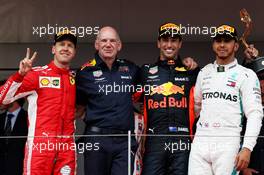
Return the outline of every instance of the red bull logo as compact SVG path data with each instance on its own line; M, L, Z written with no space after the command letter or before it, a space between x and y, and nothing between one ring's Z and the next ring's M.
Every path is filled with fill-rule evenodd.
M178 100L172 97L168 97L168 99L167 101L167 97L163 97L163 100L159 101L154 101L153 99L149 99L148 102L148 109L157 109L170 107L174 108L172 107L179 108L187 108L187 101L186 97L181 98L181 100Z
M173 84L172 82L168 82L166 83L165 83L161 85L156 87L152 87L151 90L151 94L149 95L159 94L163 94L161 95L168 96L174 94L180 93L180 94L184 95L184 85L180 86L182 87Z

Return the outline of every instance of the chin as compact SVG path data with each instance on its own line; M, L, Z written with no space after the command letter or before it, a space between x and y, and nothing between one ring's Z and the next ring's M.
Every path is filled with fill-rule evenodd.
M61 60L60 63L64 65L66 65L70 63L70 60L66 59L68 60Z
M114 55L104 55L103 58L109 60L115 59Z
M164 56L168 59L174 59L175 57L175 55L166 55Z
M228 56L226 55L218 55L218 58L224 60L228 58Z

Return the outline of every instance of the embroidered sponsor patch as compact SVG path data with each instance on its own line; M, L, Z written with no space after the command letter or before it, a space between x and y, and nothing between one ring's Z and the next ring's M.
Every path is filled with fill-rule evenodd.
M119 72L129 72L129 70L128 66L120 66L119 68Z
M60 173L63 175L70 175L71 171L71 170L70 166L66 165L64 166L60 169Z
M236 86L236 82L231 80L228 80L227 85L227 86L234 87Z
M158 72L158 66L154 66L156 67L152 67L149 69L149 73L154 74Z
M122 76L121 74L121 79L132 79L132 76Z
M237 78L238 74L236 72L234 73L228 78L227 83L226 85L231 87L235 87L236 86Z
M60 77L54 77L40 76L39 79L39 87L42 88L46 87L51 88L55 88L59 89L61 87L60 84L61 80L60 82Z
M159 75L154 75L156 76L148 76L149 79L154 79L159 77Z
M69 78L71 86L72 85L76 84L75 83L75 81L74 77L70 76Z
M102 76L103 72L100 70L96 70L98 71L94 71L93 74L94 77L98 77Z
M189 81L189 78L187 77L175 77L175 81Z

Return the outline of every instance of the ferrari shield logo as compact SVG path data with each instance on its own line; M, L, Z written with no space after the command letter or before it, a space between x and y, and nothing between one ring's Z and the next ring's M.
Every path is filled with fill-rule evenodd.
M70 84L73 85L75 84L75 79L71 76L69 77L70 81Z

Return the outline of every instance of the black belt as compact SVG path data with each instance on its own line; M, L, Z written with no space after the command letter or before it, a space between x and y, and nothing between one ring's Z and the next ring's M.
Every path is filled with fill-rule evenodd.
M166 134L181 133L189 133L189 128L185 127L178 127L174 126L176 127L170 127L158 128L154 127L154 128L149 127L147 131L148 134Z
M93 126L88 126L86 129L86 131L89 131L102 134L128 134L128 131L118 130L116 129L102 128L97 127Z

